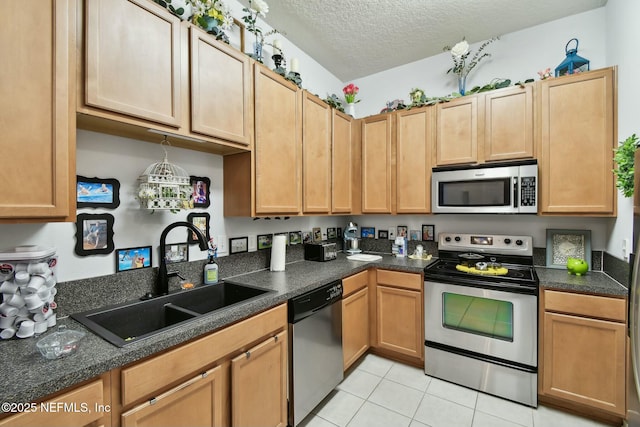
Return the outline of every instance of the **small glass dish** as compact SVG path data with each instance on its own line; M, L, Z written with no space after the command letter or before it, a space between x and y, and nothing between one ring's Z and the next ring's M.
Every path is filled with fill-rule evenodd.
M55 333L50 334L37 341L36 345L41 354L48 359L57 359L66 356L75 352L79 346L80 342L86 334L81 331L67 329L65 325L61 325Z

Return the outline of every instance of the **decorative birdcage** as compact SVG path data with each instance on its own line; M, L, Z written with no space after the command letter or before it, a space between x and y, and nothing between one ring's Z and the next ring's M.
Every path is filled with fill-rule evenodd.
M184 169L174 164L168 162L166 149L163 161L150 165L138 179L138 198L141 208L153 210L168 210L175 211L183 209L189 209L193 206L190 200L192 192L192 187L190 183L190 176ZM166 135L161 144L168 143Z

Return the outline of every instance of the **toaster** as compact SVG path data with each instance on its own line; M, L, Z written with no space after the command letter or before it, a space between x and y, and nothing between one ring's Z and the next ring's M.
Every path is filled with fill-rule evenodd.
M337 248L335 242L322 241L316 242L308 243L304 245L304 259L312 261L319 261L321 262L333 260L337 258Z

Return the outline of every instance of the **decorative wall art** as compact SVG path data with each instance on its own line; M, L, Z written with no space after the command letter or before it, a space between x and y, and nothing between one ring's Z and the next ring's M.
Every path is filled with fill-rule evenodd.
M361 237L364 238L375 238L375 227L361 227Z
M408 227L403 225L399 225L398 227L397 225L397 237L403 237L407 238L409 237L408 232Z
M272 246L273 235L271 234L267 234L263 235L258 235L257 238L257 248L258 250L267 249L271 248Z
M319 227L314 227L312 230L312 239L315 243L316 242L322 241L322 237L321 228Z
M190 182L192 186L192 193L191 197L193 201L193 207L200 208L206 208L210 206L210 178L204 177L190 176Z
M239 253L248 252L248 237L241 237L237 238L229 238L229 248L230 254L234 254Z
M77 208L89 207L96 208L114 209L118 207L120 203L119 193L120 189L120 184L117 179L109 178L104 179L95 177L91 178L77 175L76 194Z
M289 243L290 245L294 245L302 243L302 232L300 231L291 231L293 232L289 232Z
M433 225L422 225L422 240L425 241L434 241L435 239L435 226Z
M189 213L187 217L187 221L191 223L201 230L205 237L208 242L210 240L209 227L210 221L210 217L209 213ZM198 242L197 236L192 230L188 230L188 235L187 242L191 244Z
M189 260L189 256L188 243L184 242L185 243L167 244L166 249L164 256L167 264L181 262L186 262Z
M382 229L378 230L378 239L388 239L388 230L380 230Z
M303 231L302 234L302 243L311 243L312 241L312 232L310 231Z
M327 229L327 239L333 239L337 238L337 232L335 227L330 227L328 228Z
M410 230L409 233L409 240L414 241L422 241L421 230Z
M109 214L86 214L82 213L77 215L76 226L76 238L75 253L80 256L84 256L108 254L114 251L113 232L114 217Z
M546 229L547 236L546 255L546 266L552 268L566 268L568 258L576 258L585 260L591 266L591 230L574 230L552 229Z
M152 263L152 246L145 246L143 247L139 247L125 248L116 250L116 271L118 272L151 267Z

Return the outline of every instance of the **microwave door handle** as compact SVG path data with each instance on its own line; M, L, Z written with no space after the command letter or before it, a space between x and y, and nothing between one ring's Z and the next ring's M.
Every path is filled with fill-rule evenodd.
M513 179L513 208L518 208L518 204L519 199L518 194L518 179L519 178L515 177Z

